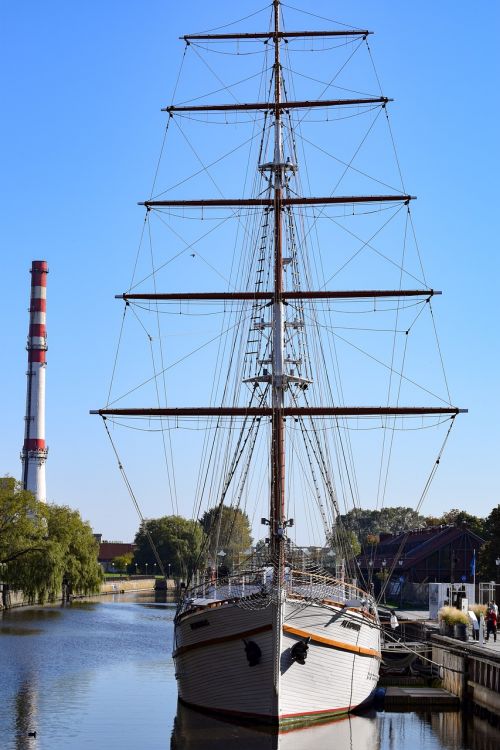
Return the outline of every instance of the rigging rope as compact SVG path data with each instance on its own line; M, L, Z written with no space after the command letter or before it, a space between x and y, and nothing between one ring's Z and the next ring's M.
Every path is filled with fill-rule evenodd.
M147 537L163 578L167 581L167 578L164 567L147 525L145 517L143 515L124 468L121 461L117 450L109 430L106 417L102 416L103 422L114 453L118 464L119 469L128 492L131 498L145 533Z

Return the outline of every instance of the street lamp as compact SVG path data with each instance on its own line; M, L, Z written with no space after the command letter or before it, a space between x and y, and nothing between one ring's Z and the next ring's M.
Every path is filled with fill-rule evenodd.
M168 578L170 578L170 575L171 565L172 564L168 563Z
M146 561L145 565L146 573L146 577L148 573L148 564Z
M138 565L136 562L135 566L136 576L138 573Z
M386 590L387 586L386 585L387 581L386 576L386 572L387 560L383 559L381 563L381 582L383 595L383 599L384 605L386 602Z
M154 565L154 575L156 578L156 569L157 565L156 563L152 564Z

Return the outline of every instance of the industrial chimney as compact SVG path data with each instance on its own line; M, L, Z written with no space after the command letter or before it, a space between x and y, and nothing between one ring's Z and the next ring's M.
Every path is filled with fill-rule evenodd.
M48 265L46 261L33 261L31 269L30 323L27 344L28 355L27 390L24 445L21 455L23 470L22 478L24 489L31 491L39 502L46 502L46 489L45 466L47 451L45 440L45 383L47 343L46 338L46 288Z

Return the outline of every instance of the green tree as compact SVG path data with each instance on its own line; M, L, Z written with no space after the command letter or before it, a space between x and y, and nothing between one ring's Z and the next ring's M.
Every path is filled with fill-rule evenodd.
M39 506L31 493L24 490L21 483L10 477L3 477L0 481L0 563L12 569L18 559L43 548L46 529L44 518L39 512ZM2 576L6 579L6 572Z
M355 532L351 529L344 527L340 522L326 537L327 546L331 547L335 552L337 561L344 560L349 560L358 556L361 552L361 546L358 538Z
M491 512L484 522L483 533L486 542L481 549L478 556L478 570L479 576L485 580L497 580L500 575L500 565L496 566L496 560L500 558L500 503Z
M62 592L64 582L70 592L88 594L98 591L102 576L102 570L97 560L98 546L89 524L83 521L78 512L65 506L37 503L32 494L24 491L20 483L9 478L0 482L0 562L4 563L2 577L12 588L22 590L31 602L53 600Z
M205 512L200 521L203 530L208 538L208 546L209 556L215 562L219 552L224 552L222 559L218 558L218 564L227 569L221 573L228 572L240 563L243 553L251 547L252 541L250 525L247 514L238 508L223 505Z
M133 559L133 553L129 553L120 555L113 558L112 562L116 571L126 572L129 567L132 563Z
M388 533L395 534L420 527L424 525L424 517L410 507L397 506L395 507L385 507L380 510L379 523L379 533Z
M442 524L458 526L464 525L475 533L484 538L485 530L485 519L472 515L463 510L457 509L452 509L442 515L438 522Z
M382 533L390 533L395 534L425 525L425 518L409 507L397 506L395 507L385 507L380 510L372 510L355 508L340 517L341 524L345 528L355 533L363 547L367 544L373 544L373 538L378 536Z
M203 538L202 529L198 523L179 516L165 516L157 519L150 519L142 522L134 540L137 546L134 555L134 562L143 572L147 562L150 572L153 572L156 561L150 542L150 537L155 546L166 573L170 571L172 575L184 579L188 578L197 567Z

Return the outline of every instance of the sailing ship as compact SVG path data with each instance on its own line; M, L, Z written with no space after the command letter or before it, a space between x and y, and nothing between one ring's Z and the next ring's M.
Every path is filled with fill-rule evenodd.
M426 306L436 292L426 284L406 289L401 282L391 288L329 289L326 283L316 289L302 286L312 278L307 240L319 217L333 207L356 216L396 206L408 207L413 196L393 189L373 194L339 194L336 184L321 198L301 188L297 141L304 113L384 110L390 100L382 95L356 95L350 98L292 99L286 77L282 51L293 41L365 42L371 31L355 28L311 31L283 29L280 0L272 0L270 25L266 31L192 34L183 37L187 48L198 45L260 43L270 57L268 94L262 101L213 103L189 102L167 106L169 123L177 117L206 118L251 115L262 120L254 194L246 197L177 198L154 196L143 202L148 220L153 213L181 218L194 213L203 223L212 209L224 210L242 226L241 245L247 254L236 282L223 291L160 292L131 290L118 296L130 305L157 312L161 304L177 304L181 313L189 305L214 303L236 311L235 316L244 344L241 350L233 343L225 361L241 388L225 386L218 406L159 406L119 408L111 403L96 412L107 420L133 419L157 420L164 440L164 425L178 426L189 418L198 424L214 420L217 439L224 424L230 428L223 461L220 457L222 442L213 441L204 453L213 459L221 476L217 497L211 496L216 522L232 490L235 506L243 499L245 483L255 481L262 496L268 483L268 506L262 520L268 535L259 548L259 556L252 554L233 570L218 575L217 544L208 553L211 571L202 565L184 590L176 615L173 656L180 700L191 706L232 716L255 717L281 726L331 718L350 712L371 699L377 684L381 654L380 624L372 586L356 579L355 560L345 549L349 538L340 525L339 492L349 493L349 486L336 477L328 441L333 433L338 466L351 464L346 455L349 419L357 423L366 418L382 430L392 429L396 420L430 417L440 422L453 419L460 410L449 404L425 407L400 405L401 383L395 405L344 406L340 387L333 397L323 350L308 340L321 328L318 308L347 302L368 303L374 312L388 302L396 317L402 314L401 300ZM327 565L308 566L291 538L291 531L306 527L309 510L291 512L291 495L313 495L338 562L334 573ZM289 437L292 430L299 432L305 446L292 476L302 475L305 463L312 469L311 484L294 490L288 472L297 436ZM267 460L260 472L252 463L252 452L262 432L267 443ZM206 460L199 485L205 486L209 475ZM207 163L200 157L201 173L208 173ZM190 251L198 240L184 243ZM326 507L335 521L329 525ZM362 247L374 245L367 238ZM392 363L391 378L398 371ZM225 327L232 333L237 324Z

